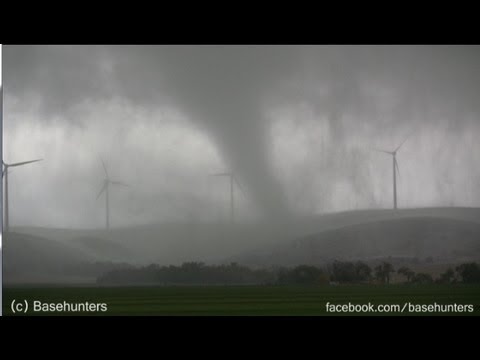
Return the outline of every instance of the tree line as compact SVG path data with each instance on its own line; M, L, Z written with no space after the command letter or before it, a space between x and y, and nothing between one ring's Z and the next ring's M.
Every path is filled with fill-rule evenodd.
M259 284L272 283L274 280L271 272L265 269L254 270L236 263L232 263L228 265L206 265L201 262L187 262L179 266L161 266L154 264L143 267L131 269L119 269L108 272L97 279L97 283L102 284L161 284L165 285L174 284L181 284L185 285L194 284L210 285L221 284Z
M302 265L291 268L252 269L235 263L219 265L207 265L201 262L186 262L179 266L162 266L154 264L142 267L123 267L108 271L97 278L97 283L123 285L127 284L188 285L228 285L267 284L288 285L301 284L305 285L324 284L356 284L367 283L390 284L393 275L397 273L401 278L403 283L418 284L447 283L480 283L480 266L476 263L467 263L448 269L435 280L430 274L422 273L416 273L404 265L396 270L392 264L384 262L372 268L364 262L336 261L323 268L309 265Z

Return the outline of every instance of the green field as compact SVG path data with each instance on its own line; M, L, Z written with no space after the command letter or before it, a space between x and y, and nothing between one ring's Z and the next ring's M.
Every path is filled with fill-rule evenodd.
M474 312L453 313L429 312L416 313L420 315L480 315L480 285L438 285L420 286L398 285L383 286L365 285L344 286L319 286L315 287L299 286L209 286L132 287L10 287L4 288L3 299L3 315L12 315L11 305L12 300L21 301L27 300L30 307L27 315L56 315L60 313L32 312L32 303L36 300L45 303L79 303L83 302L106 303L108 307L107 312L68 313L68 315L240 315L335 315L339 313L326 313L326 303L343 304L397 304L402 308L405 303L420 304L473 304ZM342 313L346 315L413 315L406 310L402 314L400 310L386 313Z

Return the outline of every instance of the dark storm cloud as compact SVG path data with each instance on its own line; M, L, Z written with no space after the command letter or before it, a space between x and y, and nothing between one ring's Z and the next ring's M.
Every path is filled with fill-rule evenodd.
M329 112L334 119L346 111L370 115L378 106L362 87L369 83L396 90L397 97L394 115L398 117L411 118L409 113L438 106L449 113L478 111L480 67L480 47L476 46L220 46L26 46L4 46L5 91L16 94L34 94L42 96L42 104L50 111L59 112L86 99L120 95L137 102L151 105L171 101L193 109L202 116L210 113L244 109L247 104L258 105L266 96L275 96L288 89L284 84L289 80L298 86L291 86L286 101L296 98L311 100L324 112ZM318 87L327 87L325 94L318 95ZM392 124L402 122L395 118Z
M40 97L41 110L51 115L64 112L74 105L89 97L94 98L112 96L115 90L109 87L109 78L107 50L99 46L80 47L72 46L6 46L3 57L6 88L7 93L23 96L27 106L32 97Z

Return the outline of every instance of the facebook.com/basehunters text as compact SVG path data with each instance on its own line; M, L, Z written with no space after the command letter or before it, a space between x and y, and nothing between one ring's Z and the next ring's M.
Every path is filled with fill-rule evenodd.
M436 303L428 304L417 304L408 302L401 304L374 304L370 303L364 304L356 304L350 303L338 304L333 304L327 301L326 306L326 313L385 313L426 314L458 313L474 313L474 304L440 304Z

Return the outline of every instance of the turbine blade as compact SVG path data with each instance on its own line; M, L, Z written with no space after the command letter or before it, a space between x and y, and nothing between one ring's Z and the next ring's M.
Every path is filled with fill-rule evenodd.
M221 173L211 174L211 176L231 176L231 173L225 172L226 173Z
M98 199L103 192L106 188L107 186L107 184L106 181L98 194L96 198L98 201Z
M110 183L114 185L118 185L128 187L129 187L131 186L127 184L122 182L116 181L110 181Z
M107 178L108 180L108 174L106 166L102 158L100 156L100 159L102 163L103 168L105 172Z
M379 152L385 153L391 155L393 155L393 152L388 151L379 149L374 148L376 149L373 149L374 151Z
M397 171L400 177L400 174L398 162L395 157L395 164Z
M233 178L238 187L245 198L246 198L246 196L245 192L243 188L240 184L236 177L234 175Z
M408 135L400 145L396 148L394 152L396 153L401 147L408 139L411 135L412 134Z
M44 160L42 159L37 159L35 160L34 160L22 162L10 164L9 163L8 167L12 167L19 166L27 164L36 162Z

